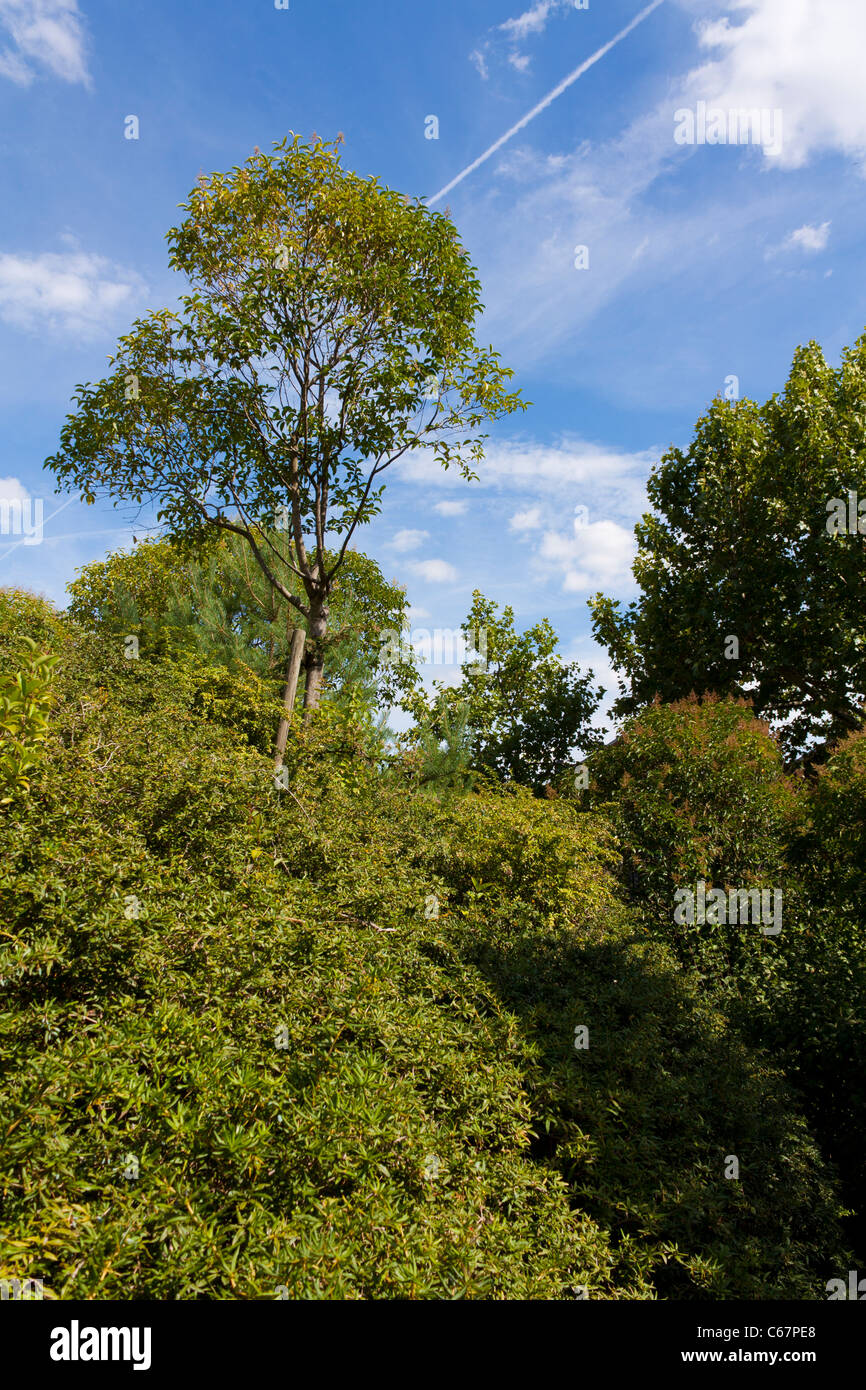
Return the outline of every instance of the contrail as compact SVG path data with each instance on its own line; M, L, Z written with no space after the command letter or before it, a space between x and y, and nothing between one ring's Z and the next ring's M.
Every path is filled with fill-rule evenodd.
M428 207L434 204L482 164L547 107L561 94L662 4L664 0L653 0L636 17L607 43L600 48L548 93L538 104L472 163L428 200Z
M48 522L65 510L76 499L74 494L64 502L46 519L42 523L43 527ZM5 560L15 550L21 545L25 543L24 539L9 544L4 553L0 559ZM5 545L8 543L0 542L0 545Z

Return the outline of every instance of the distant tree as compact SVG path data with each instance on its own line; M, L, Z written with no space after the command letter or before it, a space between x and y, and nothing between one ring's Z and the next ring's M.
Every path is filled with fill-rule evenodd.
M188 276L193 292L182 297L179 315L164 309L136 322L111 360L112 374L96 385L80 385L56 455L46 461L62 483L93 503L98 494L153 507L174 538L193 545L212 527L242 537L272 587L303 620L309 637L304 706L311 711L320 700L332 591L356 529L380 511L383 472L408 451L429 448L445 468L455 464L467 478L481 453L480 422L526 406L505 384L512 373L474 340L480 285L450 219L340 167L339 142L307 146L296 137L277 144L271 157L257 151L241 168L200 178L180 226L169 231L170 265ZM292 541L290 553L273 543L274 529L285 525Z
M431 697L417 690L405 702L420 729L446 741L455 728L464 729L472 755L473 765L540 791L563 771L573 759L575 747L586 751L597 744L600 736L589 724L604 690L592 688L593 672L582 674L577 663L563 664L556 653L559 639L547 618L520 634L515 630L513 609L507 605L500 616L497 605L475 590L469 615L462 628L468 639L486 646L486 661L471 653L463 663L461 684L452 688L435 681Z
M656 515L646 514L636 528L639 550L633 569L642 594L627 610L599 593L591 603L596 637L607 647L623 679L615 714L632 714L659 696L664 702L710 691L751 701L757 714L775 724L789 763L813 747L816 760L830 744L862 725L866 676L866 334L844 353L839 368L829 368L816 342L797 350L785 390L765 403L714 401L686 450L671 448L651 475L647 491Z

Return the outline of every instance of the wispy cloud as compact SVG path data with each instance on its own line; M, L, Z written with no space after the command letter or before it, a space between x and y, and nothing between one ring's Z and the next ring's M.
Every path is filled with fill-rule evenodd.
M404 482L448 489L461 488L491 490L526 504L513 516L522 518L523 525L514 530L529 529L529 522L551 524L566 511L572 517L576 506L588 506L595 520L604 516L626 521L640 514L646 505L645 483L651 467L659 455L656 449L629 452L566 436L556 446L533 441L487 442L484 459L476 465L477 481L468 486L455 470L444 471L434 458L421 452L405 459L400 476Z
M825 249L828 243L830 228L831 224L829 220L819 225L811 225L807 224L790 233L783 244L786 249L799 249L809 253L816 253Z
M509 520L509 529L514 532L522 532L536 529L542 526L543 521L541 508L536 506L515 513Z
M406 528L397 532L389 543L390 548L400 553L406 553L418 549L429 536L427 530L411 529Z
M45 253L35 256L0 254L0 319L16 327L34 331L46 327L91 338L108 328L119 311L128 307L144 291L144 283L137 273L117 266L101 256L79 252Z
M29 85L40 67L66 82L90 85L86 59L83 20L76 0L0 0L0 25L14 45L0 51L0 73L19 85Z
M552 13L567 7L574 9L573 0L537 0L530 8L519 16L505 21L497 27L513 40L520 41L531 35L543 32Z
M489 72L486 59L484 53L476 48L470 55L470 61L472 61L482 79L486 81L489 76Z

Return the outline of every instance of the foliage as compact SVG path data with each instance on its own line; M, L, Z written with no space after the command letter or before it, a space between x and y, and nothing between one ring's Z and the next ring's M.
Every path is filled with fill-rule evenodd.
M170 264L191 282L177 314L163 309L135 322L111 360L112 374L95 385L80 385L56 455L46 461L62 483L92 502L98 494L154 507L158 518L183 543L198 543L214 528L241 536L272 587L306 620L310 646L304 699L308 709L318 704L332 586L356 529L380 511L383 472L409 450L431 449L436 460L472 477L471 463L481 458L480 424L526 405L505 387L512 373L474 340L480 285L450 219L341 167L338 143L306 145L295 135L226 174L203 175L185 204L182 224L169 232ZM273 543L273 526L284 527L292 540L290 551Z
M434 702L427 726L415 731L419 784L431 791L441 793L470 791L477 780L477 774L471 770L472 754L467 726L469 711L467 703L450 708L440 695Z
M589 723L603 690L592 690L592 672L582 675L577 664L564 665L555 652L559 641L547 618L518 634L515 628L513 608L506 606L500 616L497 605L475 590L471 610L462 628L471 642L486 641L486 661L469 654L462 664L462 684L450 688L435 682L433 698L416 690L405 703L423 731L446 738L446 721L464 717L474 765L539 791L554 780L571 759L576 743L588 748L599 740Z
M866 847L866 734L858 732L843 741L809 784L799 835L794 838L789 857L801 884L801 929L786 942L786 973L772 1019L764 1025L766 1042L785 1060L789 1074L806 1099L807 1112L825 1151L841 1172L845 1199L853 1214L849 1229L859 1255L866 1251L866 1211L862 1200L866 1185L866 1157L861 1139L866 1127L866 913L862 884Z
M293 624L304 621L266 579L242 539L228 534L214 539L204 554L190 555L165 540L141 542L131 553L118 552L84 567L68 587L70 616L90 630L137 635L144 659L194 651L210 664L243 665L280 693L284 682ZM406 608L405 588L394 581L388 582L373 559L349 549L333 586L326 691L338 704L362 693L371 708L386 709L418 679L411 652L388 666L380 661L381 633L390 626L402 627ZM269 544L287 549L286 535L271 530ZM289 582L300 592L298 580Z
M698 424L689 448L668 450L649 480L648 493L653 510L636 527L639 550L633 569L642 594L624 613L619 603L598 595L592 604L595 632L625 679L616 712L631 715L658 695L664 702L707 691L752 699L756 712L776 725L789 761L819 742L833 742L861 725L866 687L866 574L862 561L862 534L835 529L834 498L847 504L849 491L866 498L866 455L863 420L866 407L866 333L844 353L839 368L829 368L816 342L797 350L785 389L764 404L715 400ZM729 636L738 638L739 655L729 656Z
M850 1212L849 1235L859 1252L866 1249L866 1224L862 1204L866 1172L860 1136L866 1124L866 1017L866 924L861 891L866 801L866 735L852 735L811 781L784 775L778 744L744 702L695 697L670 705L654 704L626 725L619 739L590 758L591 784L583 799L611 815L623 849L623 883L652 936L673 946L681 963L692 967L745 1042L766 1049L803 1096L805 1111L826 1157L838 1168ZM677 888L694 888L700 878L710 887L777 887L781 893L781 931L770 939L751 924L675 923L673 909Z
M30 778L43 757L48 728L48 713L51 703L53 669L59 658L38 650L37 645L32 639L24 638L27 648L23 666L15 673L0 673L0 807L7 806L18 794L29 790Z
M294 733L287 752L288 788L275 785L270 762L230 725L195 707L196 685L182 661L127 661L117 640L75 629L66 642L49 738L51 767L36 770L29 795L3 817L0 887L4 902L0 1183L0 1275L43 1278L47 1297L212 1299L332 1298L564 1298L583 1286L596 1298L823 1296L823 1279L844 1264L828 1177L784 1085L732 1038L662 947L636 943L607 866L613 853L608 827L570 803L492 786L446 803L417 793L415 768L397 757L384 772L363 728L333 708ZM723 1179L724 1157L736 1145L746 1168L741 1185ZM572 1029L585 1020L592 1030L588 1053L574 1051Z
M655 703L625 725L617 740L588 757L590 787L583 795L589 805L605 806L614 823L623 849L623 874L632 901L643 909L654 930L675 949L680 960L721 989L728 983L736 990L764 975L777 949L775 942L761 936L757 928L719 922L675 922L676 890L695 889L700 879L710 888L778 888L786 877L785 850L797 817L797 785L784 774L779 746L745 701L721 700L712 696L668 704Z
M48 727L48 716L52 701L53 677L63 639L61 626L53 607L45 600L25 590L4 587L0 592L0 785L0 807L5 807L18 795L27 793L31 776L44 756Z
M809 817L795 851L795 857L808 865L810 882L821 901L861 922L866 922L866 904L862 892L863 867L866 862L866 731L858 731L841 742L835 749L827 765L819 768L809 785Z
M35 642L40 649L59 650L65 639L65 629L62 618L47 599L30 591L12 587L0 587L0 658L4 667L10 668L26 647L25 637Z

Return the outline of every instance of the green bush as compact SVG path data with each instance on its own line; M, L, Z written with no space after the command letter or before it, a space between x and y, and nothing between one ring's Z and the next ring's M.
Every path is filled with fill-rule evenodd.
M533 1151L568 1182L572 1203L611 1234L616 1263L611 1277L625 1297L640 1297L648 1285L659 1298L817 1298L832 1271L838 1208L831 1180L778 1068L749 1050L709 1002L692 974L683 974L666 948L650 941L635 942L609 926L593 941L576 934L491 932L477 938L471 956L533 1045L535 1066L526 1074L538 1136ZM738 1178L730 1177L732 1157L739 1163Z
M61 639L61 629L50 603L23 590L1 589L0 594L0 708L0 808L7 806L16 796L29 791L30 778L43 757L52 697L53 672L59 658L53 650Z
M785 967L772 1017L763 1023L766 1038L805 1097L807 1113L827 1155L842 1173L844 1198L854 1214L848 1228L859 1257L866 1258L866 1154L862 1140L866 1127L866 900L863 893L863 867L866 862L866 731L848 736L807 786L800 833L793 841L789 858L802 883L798 928L785 942Z
M201 684L179 663L127 661L118 643L73 630L64 648L44 764L2 819L0 990L0 1277L43 1278L48 1297L101 1299L362 1298L569 1298L582 1286L595 1298L823 1296L823 1280L844 1264L831 1183L789 1095L763 1062L730 1037L664 948L636 941L608 870L611 834L602 821L564 803L490 789L445 803L421 792L399 760L384 771L366 732L328 711L292 738L285 789L230 711L201 705ZM741 1182L724 1179L724 1157L739 1154ZM574 1026L590 1025L590 1050L573 1049Z
M767 1053L801 1094L804 1110L828 1160L841 1174L843 1196L854 1218L847 1223L848 1236L859 1251L866 1249L866 1217L862 1201L866 1172L861 1138L866 1122L866 916L859 890L866 842L866 735L854 734L812 781L785 776L777 744L744 703L710 697L650 707L627 725L621 739L590 758L592 781L586 800L606 807L621 838L626 890L651 935L673 946L682 964L692 964L742 1039ZM723 887L778 887L783 895L780 934L766 938L752 925L677 924L672 917L675 890L693 887L698 879Z
M777 939L765 937L753 925L675 922L676 890L691 889L703 880L707 888L783 889L783 913L790 907L785 891L793 888L786 870L786 845L798 813L798 783L784 775L779 747L745 702L710 697L652 705L627 724L618 741L589 756L590 787L584 795L588 804L607 809L622 844L624 880L631 900L640 908L653 931L671 944L684 964L694 966L717 990L768 989L777 953Z

